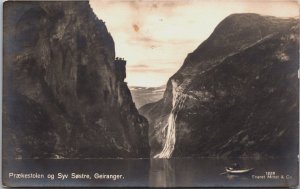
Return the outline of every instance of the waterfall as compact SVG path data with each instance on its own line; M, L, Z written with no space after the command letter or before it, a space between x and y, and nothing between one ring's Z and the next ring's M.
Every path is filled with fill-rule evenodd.
M173 88L172 92L173 96L172 101L172 109L168 119L168 121L166 126L167 130L167 134L164 146L161 152L155 155L154 158L170 158L174 150L176 139L176 123L177 115L180 109L181 109L186 98L186 96L182 93L179 90L176 82L172 80L172 84Z

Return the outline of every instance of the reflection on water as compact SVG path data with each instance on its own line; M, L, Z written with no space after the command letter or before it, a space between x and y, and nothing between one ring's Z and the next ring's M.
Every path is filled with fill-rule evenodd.
M168 187L175 186L176 181L175 174L174 166L169 159L151 159L150 162L150 168L149 183L154 187Z
M209 187L213 186L217 187L222 186L229 186L233 187L244 186L259 186L263 187L275 185L279 187L296 185L298 176L297 167L297 159L253 159L249 158L239 159L228 159L206 158L175 158L173 159L152 159L150 162L149 185L155 187L165 187L180 186L184 187L199 186ZM234 164L238 164L241 168L246 169L255 168L251 172L240 174L221 174L225 172L225 168ZM266 172L272 172L275 174L273 178L257 179L252 176L262 176L266 175ZM293 175L295 179L287 179L286 175ZM278 180L276 176L280 176Z
M275 186L279 187L290 186L295 186L298 180L297 159L228 159L206 158L175 158L171 159L105 159L65 160L3 160L3 179L5 183L14 186L83 186L81 187L90 186L116 186L130 187L135 186L144 187L148 186L157 187L170 187L175 186L180 187L218 187L222 186L235 187L245 186L256 187L262 187ZM49 173L57 175L58 173L71 174L72 172L90 174L92 177L95 173L104 174L119 174L124 175L124 179L116 180L106 180L92 179L88 180L78 179L70 179L70 177L64 180L55 179L50 181L47 178L39 180L21 179L12 179L7 177L10 172L19 173L42 173L47 174ZM230 166L234 163L238 163L241 168L255 168L250 173L237 175L223 174L225 166ZM266 175L266 172L274 172L276 176L284 176L284 179L254 179L252 175L259 176Z

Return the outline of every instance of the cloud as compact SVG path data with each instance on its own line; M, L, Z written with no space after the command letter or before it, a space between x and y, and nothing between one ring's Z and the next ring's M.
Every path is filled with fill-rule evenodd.
M127 40L128 44L135 45L137 45L148 48L150 47L151 48L155 47L156 48L161 46L163 42L164 41L159 41L153 38L145 36L137 36L131 35L133 36L129 36L129 38Z
M129 67L126 69L132 73L152 73L159 74L157 73L162 74L169 73L169 69L157 68L150 68L152 67L148 68L150 67L146 68L135 68Z
M297 1L264 1L254 0L248 1L226 0L150 0L90 0L91 7L98 17L105 21L109 31L114 39L115 43L116 55L120 57L124 57L127 61L127 79L129 85L150 86L159 86L165 83L181 66L188 53L194 51L213 31L216 26L227 16L234 13L255 13L274 16L284 17L299 16L299 11Z
M170 68L157 67L153 67L145 64L140 64L136 65L127 65L127 71L134 72L141 72L139 73L146 72L152 72L161 73L165 73L169 72L169 70ZM148 60L148 62L153 62L150 60Z
M149 65L143 64L139 64L137 65L132 65L128 66L129 68L134 69L147 68L149 68Z

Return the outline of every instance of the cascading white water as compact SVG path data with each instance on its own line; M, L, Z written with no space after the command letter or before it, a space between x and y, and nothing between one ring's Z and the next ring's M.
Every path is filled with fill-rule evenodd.
M174 150L176 139L176 121L178 112L182 107L186 97L179 91L177 87L177 83L173 80L172 81L172 92L173 96L172 101L172 109L168 119L167 126L166 124L167 130L167 134L164 146L161 152L155 155L154 158L170 158Z

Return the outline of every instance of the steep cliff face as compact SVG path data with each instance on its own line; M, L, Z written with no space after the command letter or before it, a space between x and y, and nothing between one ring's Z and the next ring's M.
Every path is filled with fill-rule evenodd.
M125 61L115 60L114 42L104 23L95 16L87 1L80 1L76 2L5 2L4 17L4 86L3 108L4 156L20 158L63 157L103 158L108 157L149 157L148 132L148 124L146 119L139 114L134 104L129 90L124 80L126 76Z
M170 78L163 98L159 102L145 105L140 110L141 114L147 117L150 125L149 132L149 137L151 148L151 153L153 157L163 158L187 156L253 156L257 157L264 156L284 156L297 155L298 137L298 79L297 75L298 65L299 36L298 32L299 28L298 19L281 19L273 17L266 17L255 14L234 14L224 19L216 28L209 38L205 41L192 53L188 55L179 71Z

